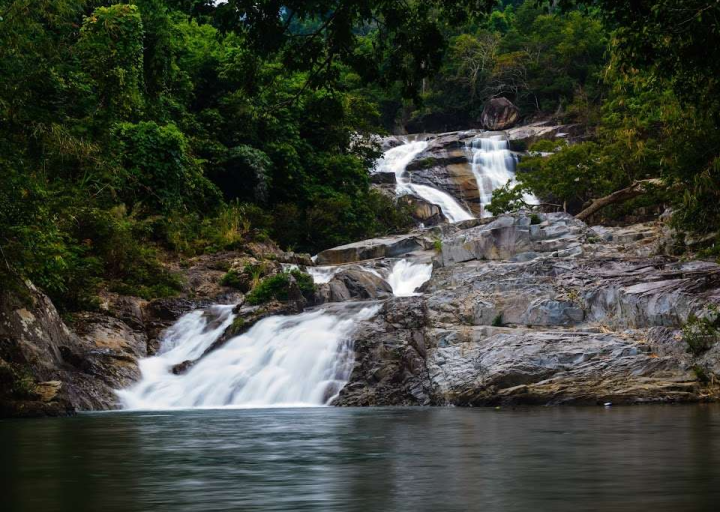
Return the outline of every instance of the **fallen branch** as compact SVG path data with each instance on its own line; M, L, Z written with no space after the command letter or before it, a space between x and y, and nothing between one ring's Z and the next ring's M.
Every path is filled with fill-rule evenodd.
M664 180L657 178L643 180L637 181L628 187L614 192L607 196L593 200L590 205L575 216L579 220L585 220L600 210L612 204L624 202L649 192L653 186L665 186Z

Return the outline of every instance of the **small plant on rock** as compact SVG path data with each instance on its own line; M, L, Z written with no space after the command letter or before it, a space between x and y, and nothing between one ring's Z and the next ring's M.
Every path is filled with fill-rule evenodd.
M716 343L720 340L720 316L717 306L711 305L699 316L691 315L682 330L682 337L688 347L687 351L695 356L699 356L708 350Z
M256 305L263 304L275 300L282 301L289 301L289 293L292 277L303 295L307 299L311 299L315 292L315 286L312 278L310 275L299 270L293 270L289 272L284 272L265 278L247 295L246 299L249 304Z
M502 327L504 326L502 313L501 313L497 315L496 315L493 320L491 325L494 327Z
M238 289L242 288L243 284L241 273L233 269L231 269L225 274L221 280L221 285L232 287Z

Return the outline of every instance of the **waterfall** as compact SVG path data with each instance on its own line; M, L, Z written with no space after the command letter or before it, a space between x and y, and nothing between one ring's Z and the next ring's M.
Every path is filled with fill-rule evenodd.
M219 348L200 359L183 374L177 376L171 372L172 367L185 361L197 359L221 335L234 319L231 306L217 306L205 312L197 311L185 315L166 332L159 355L140 361L141 381L133 387L117 392L123 404L128 409L163 409L186 408L322 406L330 402L348 380L354 360L350 335L360 321L367 320L376 314L380 306L348 303L291 316L271 316L260 321L245 333L229 340Z
M440 190L424 185L412 184L406 172L407 165L420 153L426 149L428 145L427 141L414 141L388 150L378 162L376 168L376 172L393 172L396 177L396 195L401 196L407 194L413 194L439 207L449 222L454 223L473 218L452 196Z
M307 267L306 270L308 274L312 277L315 284L322 284L330 282L335 275L342 269L336 266L318 266L316 267Z
M487 138L475 138L469 144L472 155L472 171L475 177L478 187L480 204L483 208L483 217L490 216L483 207L491 202L493 190L505 186L508 182L515 183L515 172L518 159L516 155L510 151L508 141L499 136L495 136ZM537 200L532 194L525 194L524 199L529 204L537 204Z
M400 297L419 295L416 291L422 285L429 280L432 274L432 264L413 263L404 259L395 263L389 275L387 280L393 290L394 295Z

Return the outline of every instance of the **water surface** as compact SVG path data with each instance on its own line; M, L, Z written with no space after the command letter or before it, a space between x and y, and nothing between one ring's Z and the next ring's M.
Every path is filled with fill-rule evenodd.
M720 406L652 406L619 408L460 409L456 408L400 409L326 409L202 410L153 413L121 412L82 415L65 419L0 421L1 511L209 511L222 510L267 511L283 510L404 511L572 511L595 510L622 511L718 511L720 507Z

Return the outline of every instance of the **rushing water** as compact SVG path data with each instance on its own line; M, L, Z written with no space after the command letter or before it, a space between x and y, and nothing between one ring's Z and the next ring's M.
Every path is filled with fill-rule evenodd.
M2 512L225 511L523 511L693 512L718 510L720 499L720 407L699 405L609 408L462 409L456 408L402 409L283 409L176 411L165 413L104 413L52 420L0 421L0 477Z
M480 203L483 207L491 202L493 191L504 186L509 182L515 184L515 172L517 164L517 156L509 150L508 141L499 136L474 138L469 145L472 156L471 165L478 187ZM537 199L532 195L526 194L523 199L529 204L537 204ZM483 208L483 216L490 216L490 213Z
M437 189L424 185L412 184L405 170L408 164L420 153L427 148L427 141L415 141L387 150L376 166L378 172L393 172L396 177L396 191L397 195L413 194L439 207L450 223L471 219L473 217L450 195Z
M395 263L387 279L388 282L393 290L394 295L400 297L419 295L416 290L431 278L432 272L432 264L417 263L402 259Z
M170 329L162 342L161 352L156 356L140 361L142 380L134 386L118 393L125 407L131 409L158 410L182 408L316 406L328 403L344 385L350 374L354 358L350 336L357 323L374 316L379 305L346 304L324 308L292 316L272 316L258 322L246 333L228 340L223 346L203 357L185 373L176 376L171 370L173 366L188 360L196 360L224 331L234 319L229 306L217 307L206 313L196 311L184 316Z

